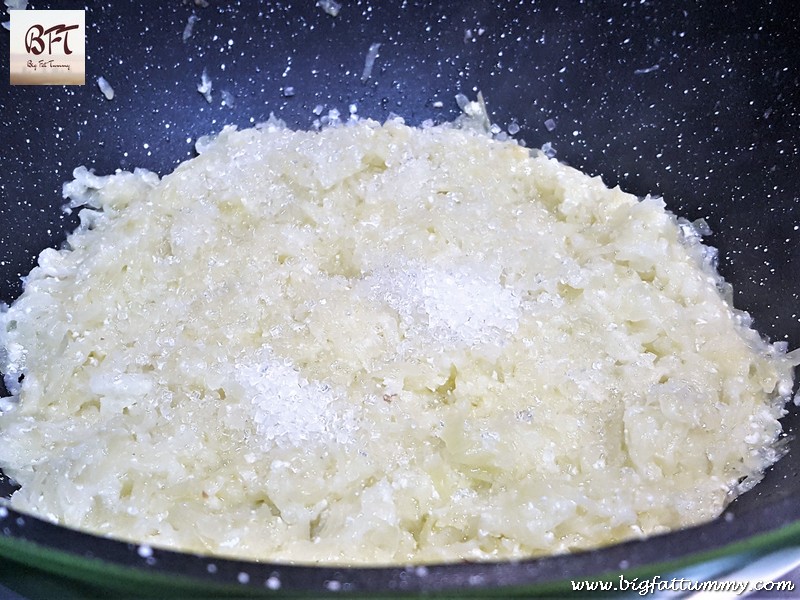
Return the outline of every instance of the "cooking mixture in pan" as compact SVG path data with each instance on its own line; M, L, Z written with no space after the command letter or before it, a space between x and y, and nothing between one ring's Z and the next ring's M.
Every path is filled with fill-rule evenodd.
M10 505L66 525L149 544L238 557L298 562L396 564L525 557L590 548L711 520L738 494L750 488L780 455L779 436L797 357L780 344L768 345L730 303L730 289L714 271L714 252L699 242L706 226L672 217L658 197L638 199L506 138L487 134L481 104L469 103L461 122L415 129L397 120L339 122L334 113L320 131L292 131L275 119L249 130L228 129L198 144L199 155L163 178L143 170L100 177L80 167L63 190L82 221L63 248L44 250L19 299L0 312L0 366L12 396L3 400L0 422L0 467L20 485Z

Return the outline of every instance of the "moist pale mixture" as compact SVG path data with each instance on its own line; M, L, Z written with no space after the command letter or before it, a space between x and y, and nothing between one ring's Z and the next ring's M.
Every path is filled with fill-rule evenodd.
M83 206L80 225L62 249L43 251L18 301L0 311L0 366L12 396L1 403L0 467L21 485L9 505L65 525L158 546L264 560L353 564L398 564L537 556L599 546L710 520L775 461L794 360L783 345L767 345L728 302L697 230L669 214L658 197L641 200L512 142L449 126L414 129L399 122L361 122L310 133L272 125L241 131L229 128L201 146L202 153L163 178L140 169L99 178L81 167L64 190L74 207Z

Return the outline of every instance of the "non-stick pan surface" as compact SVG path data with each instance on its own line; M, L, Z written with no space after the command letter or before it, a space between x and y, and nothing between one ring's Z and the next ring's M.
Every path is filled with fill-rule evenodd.
M735 288L735 305L750 312L763 335L799 346L800 185L800 49L797 10L792 1L726 3L635 1L488 2L428 3L342 0L341 12L334 18L308 0L293 2L239 2L163 0L159 2L87 3L87 84L82 87L8 86L8 60L0 60L0 301L11 302L21 291L20 276L29 271L42 248L59 245L76 220L61 213L61 185L81 163L102 174L141 166L164 174L192 155L195 139L231 123L246 128L274 113L293 127L311 127L317 106L381 120L396 112L412 124L453 119L458 114L454 94L484 92L493 121L532 147L550 143L560 159L638 195L662 194L671 210L690 219L705 218L714 232L706 241L721 250L720 271ZM755 490L739 498L721 519L699 528L577 555L492 565L461 564L415 569L322 569L241 563L163 552L144 557L134 546L69 531L10 511L0 519L0 551L18 559L76 575L89 572L77 565L86 555L107 560L94 565L122 581L132 573L114 569L132 565L141 581L182 574L206 586L218 581L266 591L279 575L282 590L332 591L340 581L343 591L447 590L510 586L527 590L555 581L696 558L699 553L731 553L733 544L752 549L798 537L800 440L791 439L789 452ZM366 53L373 42L382 44L370 78L361 82ZM210 105L196 90L204 68L214 84ZM116 91L113 101L106 100L94 82L103 75ZM32 8L75 8L73 1L32 2ZM182 36L190 14L198 17L189 40ZM799 425L796 408L785 421L789 434ZM8 35L1 33L3 54L8 57Z

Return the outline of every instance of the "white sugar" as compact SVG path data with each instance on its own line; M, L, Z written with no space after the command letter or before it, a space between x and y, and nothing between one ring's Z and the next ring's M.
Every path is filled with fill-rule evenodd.
M367 279L371 296L383 300L398 313L409 335L435 339L442 342L464 344L470 346L482 343L500 344L517 330L520 310L520 301L512 291L503 287L499 281L468 267L450 267L446 269L416 264L410 264L403 268L390 268L374 274Z
M264 347L256 361L251 364L241 365L236 370L236 381L243 387L249 399L252 419L266 450L275 445L283 447L296 447L313 440L323 440L327 442L348 443L348 434L353 428L351 415L344 410L340 415L333 403L341 396L327 383L306 380L290 361L274 356L270 348Z

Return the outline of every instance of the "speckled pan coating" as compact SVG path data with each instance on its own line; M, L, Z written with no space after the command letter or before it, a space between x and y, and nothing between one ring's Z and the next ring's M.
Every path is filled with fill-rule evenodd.
M513 126L530 147L551 142L558 158L636 194L663 193L670 208L689 219L705 218L715 233L707 240L721 249L720 271L736 288L736 305L753 313L757 328L774 340L786 339L792 348L800 345L800 231L800 18L792 0L726 3L642 1L465 2L449 3L344 1L336 18L306 0L295 2L211 2L207 9L179 0L135 3L87 2L87 85L80 87L9 87L7 59L0 60L0 300L9 302L20 293L19 276L29 271L40 249L61 243L75 219L61 214L60 188L75 166L84 164L102 173L140 165L163 174L193 154L194 140L231 122L245 127L274 113L294 127L311 127L316 106L382 119L395 111L413 124L452 119L458 111L453 95L483 90L493 120L504 129ZM793 439L790 452L755 491L738 499L727 512L735 518L631 546L575 556L494 567L433 569L423 578L387 570L349 574L359 589L385 589L412 580L411 589L438 589L545 581L570 574L603 571L671 557L773 529L799 519L797 462L800 440ZM263 586L273 573L264 565L257 572L216 560L225 580ZM325 591L328 573L290 572L296 587ZM205 562L169 555L167 570L210 573ZM22 536L26 528L12 511L2 518L2 535ZM369 80L361 82L366 55L372 43L382 43ZM143 566L152 557L120 544L118 555ZM204 68L213 82L211 104L196 90ZM107 100L96 84L101 75L114 88L114 100ZM64 547L80 546L83 534L64 534ZM8 57L8 33L0 30L0 55ZM191 14L198 17L186 42L182 37ZM61 3L33 2L33 8L62 8ZM791 431L799 422L796 409L786 422ZM52 537L51 525L35 525Z

